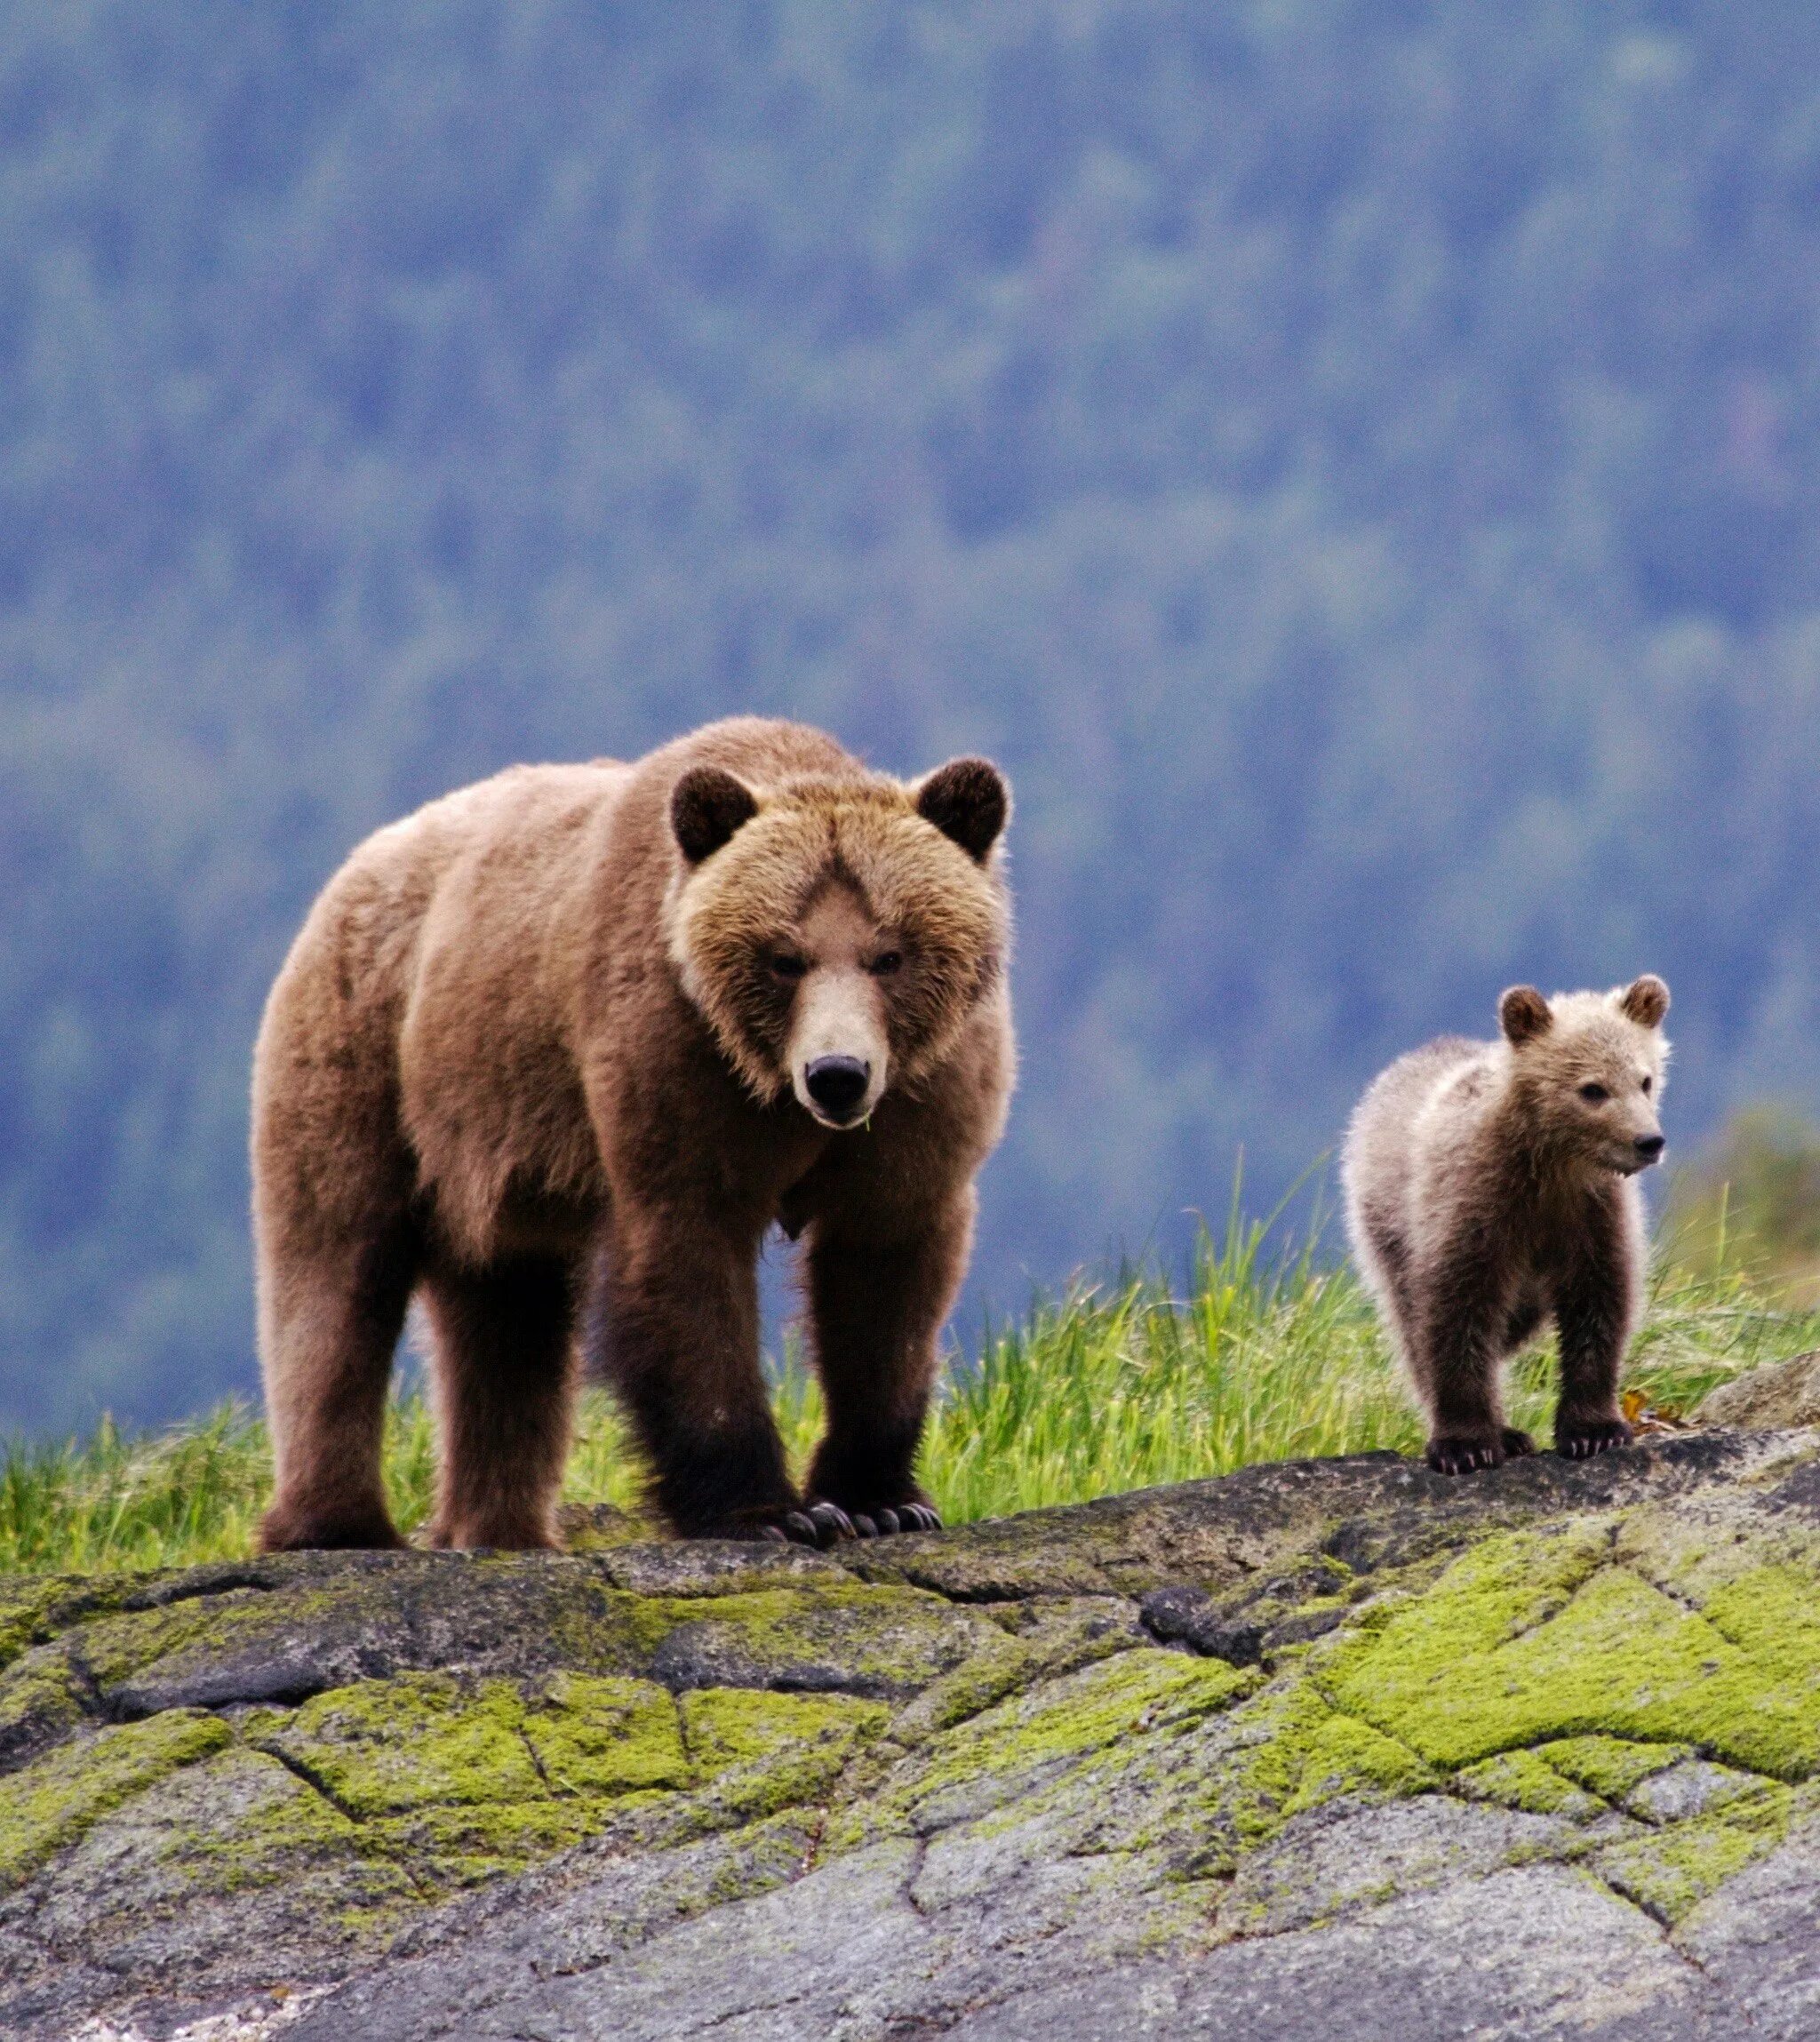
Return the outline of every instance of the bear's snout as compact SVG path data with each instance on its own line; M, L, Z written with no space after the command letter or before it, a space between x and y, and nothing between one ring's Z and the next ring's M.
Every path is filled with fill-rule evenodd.
M1665 1145L1665 1137L1658 1132L1636 1137L1633 1146L1641 1162L1646 1165L1654 1163L1661 1154Z
M869 1089L871 1065L862 1059L844 1055L824 1055L809 1061L804 1071L804 1086L813 1105L826 1119L844 1124L855 1117Z

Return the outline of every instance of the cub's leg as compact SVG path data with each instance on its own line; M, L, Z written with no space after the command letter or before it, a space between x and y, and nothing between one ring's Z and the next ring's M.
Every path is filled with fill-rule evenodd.
M1431 1430L1425 1457L1434 1471L1450 1475L1500 1465L1512 1453L1529 1450L1528 1437L1504 1426L1497 1374L1505 1352L1500 1336L1510 1318L1505 1280L1492 1256L1473 1247L1456 1244L1431 1273L1417 1319L1414 1360L1417 1385L1428 1409Z
M1555 1449L1564 1457L1581 1460L1629 1442L1632 1435L1616 1403L1619 1372L1636 1315L1642 1248L1623 1210L1603 1199L1593 1201L1570 1263L1557 1288L1555 1311L1562 1378L1555 1424Z
M807 1283L816 1361L824 1392L829 1426L809 1472L808 1495L842 1508L860 1535L937 1528L941 1521L914 1474L938 1364L936 1338L964 1275L971 1235L973 1203L970 1192L930 1214L920 1215L914 1230L881 1234L867 1227L864 1209L818 1219L807 1261Z
M260 1344L276 1475L275 1497L260 1525L263 1550L395 1548L403 1543L389 1519L380 1473L383 1416L391 1368L416 1273L416 1241L409 1224L400 1220L369 1237L327 1241L307 1238L311 1231L266 1213L259 1226Z
M1514 1356L1529 1343L1541 1325L1544 1315L1543 1307L1531 1300L1525 1300L1512 1310L1499 1343L1498 1351L1505 1357ZM1520 1457L1534 1454L1537 1449L1532 1436L1520 1430L1507 1425L1503 1428L1502 1440L1507 1457Z
M439 1496L430 1539L438 1547L526 1549L558 1547L554 1512L569 1448L574 1388L575 1282L570 1265L560 1258L524 1256L478 1270L440 1262L425 1273L424 1296L433 1336L431 1359L439 1438Z
M717 1227L706 1222L699 1200L683 1207L616 1215L602 1277L593 1341L595 1368L611 1383L626 1408L651 1470L651 1498L680 1536L777 1537L828 1543L842 1530L834 1512L814 1520L798 1508L760 1368L756 1258L761 1232L757 1220Z

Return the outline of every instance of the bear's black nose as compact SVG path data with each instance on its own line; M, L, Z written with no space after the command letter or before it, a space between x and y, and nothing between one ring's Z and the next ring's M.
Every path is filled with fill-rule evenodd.
M1660 1154L1665 1146L1665 1137L1659 1134L1636 1137L1634 1145L1636 1151L1645 1161L1653 1162Z
M849 1056L831 1055L811 1059L805 1070L805 1087L812 1101L831 1118L843 1121L850 1117L866 1094L870 1077L870 1064Z

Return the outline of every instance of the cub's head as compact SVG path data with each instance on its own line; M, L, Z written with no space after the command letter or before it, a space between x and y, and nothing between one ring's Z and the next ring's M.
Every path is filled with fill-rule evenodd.
M1532 986L1515 986L1503 993L1498 1009L1503 1033L1512 1049L1514 1079L1534 1127L1550 1148L1592 1167L1628 1176L1657 1161L1664 1146L1657 1110L1670 1048L1660 1029L1670 1003L1665 982L1646 974L1627 986L1604 993L1585 992L1545 999Z
M669 951L686 990L749 1090L767 1103L791 1090L806 1112L831 1129L863 1124L890 1087L913 1087L948 1055L970 1015L999 982L1009 943L1009 912L996 852L1010 805L1001 773L985 760L962 758L908 785L879 775L806 778L761 789L715 766L695 766L673 788L669 819L680 856L668 907Z

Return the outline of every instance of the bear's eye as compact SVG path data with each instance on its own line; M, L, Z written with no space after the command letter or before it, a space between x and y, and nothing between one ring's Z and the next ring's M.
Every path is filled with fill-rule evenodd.
M768 959L769 968L774 976L781 979L793 982L802 978L808 971L808 963L801 955L786 953L776 953Z
M1653 1080L1652 1075L1646 1075L1642 1078L1640 1089L1646 1096L1652 1090Z
M1600 1083L1588 1081L1578 1088L1579 1097L1590 1104L1602 1103L1611 1097L1608 1089Z
M869 969L875 976L887 976L896 973L901 967L903 961L901 953L895 950L883 952L871 962Z

